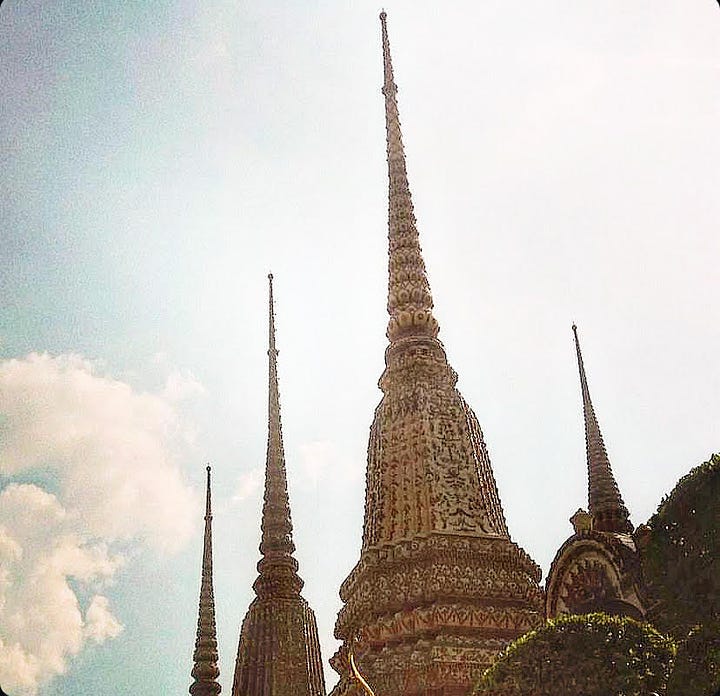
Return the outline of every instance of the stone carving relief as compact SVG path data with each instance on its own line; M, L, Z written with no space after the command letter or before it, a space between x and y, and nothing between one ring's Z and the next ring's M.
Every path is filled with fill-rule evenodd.
M596 560L582 559L573 566L563 579L560 594L563 603L570 614L583 614L597 611L611 600L619 599L619 590L610 578L612 571L606 564Z
M368 451L367 496L364 546L370 546L433 531L482 534L508 534L481 429L474 414L455 387L456 375L448 365L441 344L435 339L406 341L402 351L396 346L388 354L388 366L380 382L385 395L375 414Z
M600 611L642 619L644 611L639 591L640 583L639 559L632 536L623 534L585 530L568 539L558 552L552 564L547 582L546 614L549 619L561 614L580 614Z

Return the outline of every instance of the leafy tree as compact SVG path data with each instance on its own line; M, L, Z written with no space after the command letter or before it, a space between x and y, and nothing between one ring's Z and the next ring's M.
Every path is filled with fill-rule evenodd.
M643 574L651 600L655 602L650 613L651 621L662 630L666 630L683 640L695 626L707 623L720 624L720 454L715 454L706 462L695 468L680 480L670 495L661 502L657 512L648 523L649 530L640 541Z
M562 616L550 621L543 627L524 635L509 646L494 665L483 676L473 695L516 696L648 696L654 692L663 695L672 667L675 649L672 640L662 635L650 625L628 618L596 613L582 616Z
M714 624L708 624L695 628L690 634L678 647L674 668L668 684L667 696L708 696L720 692L720 625Z

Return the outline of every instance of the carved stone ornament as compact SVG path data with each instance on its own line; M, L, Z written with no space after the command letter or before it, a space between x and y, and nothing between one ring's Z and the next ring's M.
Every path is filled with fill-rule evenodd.
M551 566L547 581L546 608L547 618L553 618L560 614L582 614L600 611L611 614L624 615L641 620L644 615L642 596L639 557L631 535L604 532L590 531L581 534L577 534L568 539L558 552Z

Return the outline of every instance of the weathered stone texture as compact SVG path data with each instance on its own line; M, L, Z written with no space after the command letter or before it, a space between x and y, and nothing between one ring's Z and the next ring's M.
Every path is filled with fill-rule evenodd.
M321 657L315 615L303 598L257 598L252 602L243 622L236 666L234 689L233 693L241 695L266 696L325 696Z

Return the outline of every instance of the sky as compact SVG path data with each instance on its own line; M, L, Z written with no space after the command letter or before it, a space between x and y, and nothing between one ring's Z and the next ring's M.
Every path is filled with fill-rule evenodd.
M5 0L0 8L0 625L0 685L13 696L187 693L199 593L204 465L213 465L215 584L222 685L229 694L241 620L250 604L258 549L267 417L267 272L274 273L282 414L295 541L305 595L317 614L328 688L337 680L330 666L339 585L360 557L367 439L384 364L387 206L379 7L368 2L84 1ZM682 474L720 449L719 197L720 13L714 0L455 1L385 0L410 180L441 335L461 390L483 427L511 536L547 571L556 551L572 531L568 518L586 503L584 432L571 324L578 323L590 388L616 478L635 525L646 521Z

